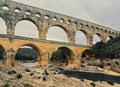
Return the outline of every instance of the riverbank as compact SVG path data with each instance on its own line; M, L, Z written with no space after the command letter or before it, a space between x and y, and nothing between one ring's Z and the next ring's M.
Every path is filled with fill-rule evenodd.
M92 70L93 66L89 66L89 69L85 70L82 70L82 68L79 70L66 70L58 68L52 65L49 65L45 67L42 67L30 66L31 63L24 64L22 63L18 63L13 67L9 67L9 68L2 66L0 66L0 87L120 87L120 78L119 76L111 75L113 74L109 75L107 74L111 74L106 72L104 73L98 72L100 71L99 68L94 66L95 69L97 69L99 70L95 72ZM102 70L106 71L105 69ZM92 71L89 71L90 70Z

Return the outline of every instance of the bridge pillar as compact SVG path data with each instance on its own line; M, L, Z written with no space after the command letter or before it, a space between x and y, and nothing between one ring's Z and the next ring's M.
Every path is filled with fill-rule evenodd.
M46 32L44 31L39 31L38 34L38 38L41 39L46 39Z
M15 51L11 48L7 51L6 56L6 58L5 65L9 67L10 66L14 66L15 53Z
M39 30L38 28L39 32L38 30L38 38L41 39L46 39L47 29L48 25L47 27L46 22L44 24L44 21L41 22L40 20L38 26Z
M68 65L65 67L68 69L73 69L71 68L80 69L81 62L81 58L80 54L77 54L69 58L68 59Z
M5 19L7 27L7 34L12 35L14 35L14 33L16 22L16 14L15 16L14 12L10 13L6 13L5 15Z
M41 66L40 65L44 66L48 64L49 64L50 60L50 57L51 55L49 51L45 51L45 52L41 54L43 55L39 55L38 58L38 62L37 66Z
M10 20L11 21L9 21L6 23L7 27L7 34L12 35L14 35L15 25L15 23Z
M85 37L87 37L87 45L93 45L93 36L90 34L89 34Z
M105 40L107 40L107 36L102 36L101 41L103 41L104 43L108 42Z
M68 39L68 43L75 43L75 35L76 35L75 31L71 31L73 30L69 31L69 32L68 36L69 34Z

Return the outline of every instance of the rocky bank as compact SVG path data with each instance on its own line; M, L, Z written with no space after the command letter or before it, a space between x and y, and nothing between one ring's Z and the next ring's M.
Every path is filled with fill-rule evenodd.
M44 67L28 66L25 66L27 65L21 63L17 63L14 67L5 67L1 62L0 65L0 87L120 87L120 74L116 72L114 72L110 70L107 73L106 69L101 68L87 64L88 62L86 63L82 63L82 66L80 70L76 70L72 69L70 70L66 69L62 69L54 66L53 65L49 65ZM113 79L114 80L109 80L109 79ZM31 66L30 62L28 65L30 64ZM103 78L104 77L106 78Z

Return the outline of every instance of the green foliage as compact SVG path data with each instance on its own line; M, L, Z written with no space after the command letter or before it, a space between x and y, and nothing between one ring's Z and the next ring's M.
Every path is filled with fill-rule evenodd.
M94 45L93 46L91 49L92 49L96 56L96 57L103 58L120 58L120 36L119 36L115 38L110 40L106 43L102 42L98 42Z
M107 82L107 83L113 86L114 84L114 82L108 81Z
M19 60L37 60L34 58L37 58L37 54L36 50L28 48L20 48L17 53L16 55L16 59Z
M22 74L17 74L16 77L17 79L21 79L23 77Z
M8 73L9 75L16 74L16 71L12 70L13 71L8 71Z
M60 49L57 50L57 51L53 53L51 60L51 61L55 62L54 61L64 62L67 61L66 58L67 60L66 56L67 57L64 52Z
M3 87L10 87L8 83L7 82L4 86L3 84Z
M104 48L105 50L106 44L105 43L101 41L102 42L98 42L94 45L93 46L92 48L91 48L93 52L94 52L96 57L101 57L104 56L100 54L103 54L105 55L104 52L105 54L104 50L105 52Z
M5 55L4 50L1 46L0 48L0 59L4 59L4 53Z

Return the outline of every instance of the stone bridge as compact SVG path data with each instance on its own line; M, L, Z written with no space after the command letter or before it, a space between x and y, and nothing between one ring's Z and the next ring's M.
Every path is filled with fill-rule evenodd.
M62 42L52 41L41 39L32 38L17 36L10 35L0 34L0 43L1 47L3 47L6 57L6 65L9 66L14 63L14 59L17 52L20 47L25 46L29 46L36 50L38 55L38 61L40 62L37 62L41 65L45 65L48 64L49 61L48 56L44 55L46 56L43 55L46 51L49 52L50 56L51 56L53 52L57 49L61 47L65 47L66 49L70 50L71 53L69 54L72 56L70 56L68 64L75 64L77 59L78 60L79 60L78 57L80 55L82 55L82 53L85 49L89 49L90 47L91 46L80 45L72 43L68 43Z
M0 17L4 20L7 27L7 34L5 35L0 35L0 45L4 48L6 55L6 65L11 65L12 58L14 58L15 54L17 51L19 47L28 45L36 49L39 55L40 60L41 59L43 64L47 64L48 60L48 59L42 59L42 57L40 55L46 51L49 51L51 55L53 51L58 48L62 46L62 47L66 47L72 51L75 56L80 55L81 55L83 51L93 45L93 35L96 34L99 36L101 41L106 42L107 37L113 38L119 35L120 35L120 32L104 26L93 23L83 20L72 17L57 13L49 11L34 7L19 3L8 0L0 0ZM18 22L22 21L23 20L28 20L35 24L37 27L38 34L38 38L29 38L25 37L15 36L15 27ZM68 39L68 43L58 42L54 41L50 41L46 40L46 35L50 27L52 27L53 26L58 26L62 28L66 33ZM86 46L77 44L75 42L75 36L77 31L81 31L85 34L86 38L87 44ZM46 61L44 63L43 60L44 60ZM41 62L41 61L39 62L40 64ZM11 53L12 51L12 55Z

